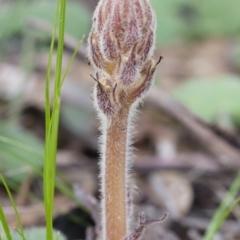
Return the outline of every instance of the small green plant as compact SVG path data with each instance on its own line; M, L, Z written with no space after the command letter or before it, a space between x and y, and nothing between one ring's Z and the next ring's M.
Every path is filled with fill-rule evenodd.
M60 98L61 88L69 68L82 42L82 39L79 43L69 62L65 71L62 71L62 61L64 45L65 20L66 8L66 0L58 0L57 4L54 27L49 55L48 67L46 77L46 107L45 105L46 113L46 128L45 143L44 166L43 181L44 179L44 199L46 215L46 228L28 230L24 231L20 219L17 209L9 189L2 175L0 175L0 179L7 191L16 215L18 222L18 228L17 233L12 233L9 228L1 204L0 207L0 219L5 235L3 239L12 240L16 240L20 239L25 240L31 240L37 236L41 239L54 240L58 239L62 240L65 238L53 231L52 220L53 222L53 215L54 193L55 186L66 195L72 197L72 192L68 190L64 184L58 179L56 179L56 156L58 135L58 131L60 108ZM54 44L58 27L59 25L58 40L57 55L54 88L53 102L50 104L50 76ZM11 146L24 151L29 154L29 153L42 159L41 153L26 145L17 141L15 141L6 137L0 136L0 141L8 147ZM27 162L30 167L40 175L42 174L39 168L35 166L32 162ZM23 162L26 162L24 158L23 156ZM2 239L2 235L0 235L0 239ZM15 157L20 160L18 156Z
M221 227L222 225L229 215L233 210L240 202L240 198L236 198L236 196L240 188L240 173L239 171L231 186L226 195L223 199L221 203L213 216L211 221L208 226L203 238L203 240L212 240L217 232Z
M42 227L43 228L37 228L33 227L35 228L24 229L24 232L27 240L41 240L45 239L46 231L46 229ZM5 236L0 240L10 240L8 239L15 240L22 240L22 238L19 234L18 232L12 232L11 235ZM66 240L66 239L63 235L58 232L55 231L53 232L54 240ZM1 231L1 226L0 229Z
M14 200L8 187L6 182L1 174L0 175L0 180L3 184L8 194L8 196L11 202L11 206L12 205L17 219L18 227L17 231L21 237L23 239L21 240L26 240L25 236L19 214L17 210L17 208ZM11 240L11 236L9 228L7 223L6 220L5 216L2 209L2 207L0 204L0 220L4 228L4 231L9 240Z

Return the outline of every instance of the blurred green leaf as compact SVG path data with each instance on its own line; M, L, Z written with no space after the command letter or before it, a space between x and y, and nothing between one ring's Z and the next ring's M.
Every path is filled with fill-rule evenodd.
M219 77L205 79L193 79L186 82L181 85L178 89L173 92L173 97L185 106L199 117L208 122L215 122L220 114L224 113L229 115L233 120L234 122L239 123L240 121L240 109L239 105L240 95L240 78L233 76L223 76Z
M30 28L26 26L26 21L32 18L35 18L43 20L49 23L53 26L54 19L55 13L55 1L30 1L32 2L24 1L19 1L14 4L4 8L0 8L0 20L1 24L0 33L0 38L7 38L15 34L22 33ZM91 22L91 17L87 10L79 3L69 2L66 13L66 32L77 39L81 38L83 34L87 34L89 30Z
M199 27L194 30L200 35L205 36L229 36L237 34L239 35L240 25L239 17L240 1L236 0L231 0L227 1L223 0L205 0L199 1L197 5L199 10L199 18L196 26Z
M184 40L200 38L219 37L228 37L239 36L240 30L239 12L240 6L240 1L236 0L203 0L199 1L195 0L151 0L157 15L158 24L157 25L157 45L163 45L170 44Z
M27 173L30 173L37 169L42 169L43 165L43 153L44 149L43 144L36 136L26 130L24 130L18 126L15 122L6 122L0 121L0 136L5 138L13 140L27 146L35 151L34 155L32 151L25 150L13 145L6 142L0 141L0 171L5 177L7 182L9 180L19 184L25 179Z
M238 43L235 47L234 45L233 51L230 54L230 62L235 69L239 71L240 71L240 45L240 41L238 41L239 43L239 45Z
M91 133L91 127L89 124L89 122L91 122L93 116L92 112L88 111L87 110L73 104L67 102L63 102L61 112L62 120L67 128L73 133L74 133L78 135L82 135L89 134L90 131Z
M178 9L184 4L186 4L190 2L186 0L167 0L169 1L161 0L152 0L152 5L156 13L157 17L157 44L159 45L163 45L170 44L174 42L179 41L184 38L183 34L185 26L183 21L180 21L178 13Z
M18 212L17 207L14 200L9 188L2 174L0 174L0 180L1 182L4 186L6 190L12 206L14 210L15 216L17 220L18 226L18 228L15 228L17 232L18 232L21 237L22 240L26 240L25 235L23 229L22 222L21 224L20 216ZM5 228L6 230L6 227ZM6 234L6 231L5 232Z
M28 228L30 229L25 229L24 232L27 240L42 240L46 239L45 235L46 233L46 229L44 228ZM61 234L56 231L54 231L54 240L66 240L66 238ZM18 232L12 232L12 239L15 240L22 240L22 238L19 234ZM3 240L5 240L7 239L4 235L3 238ZM0 229L1 231L1 227L0 225Z
M9 227L7 222L6 217L3 210L2 206L0 204L0 228L1 232L3 232L5 234L5 238L8 240L12 240L12 239ZM2 239L1 236L1 234L0 235L0 239Z

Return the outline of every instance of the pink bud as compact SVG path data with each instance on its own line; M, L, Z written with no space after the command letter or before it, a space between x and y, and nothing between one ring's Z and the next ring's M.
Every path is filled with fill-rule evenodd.
M117 113L121 107L129 106L138 99L142 99L148 91L152 84L153 77L156 67L155 61L153 59L153 52L155 45L156 17L150 4L149 0L100 0L94 14L92 28L88 40L88 51L89 59L96 71L96 78L93 77L97 82L94 93L94 97L96 105L103 114L109 117Z
M152 57L154 48L156 20L155 15L148 0L100 0L93 17L93 25L89 37L89 57L91 62L97 71L104 71L117 81L120 85L127 87L138 80L141 76L142 69L148 60L149 61Z

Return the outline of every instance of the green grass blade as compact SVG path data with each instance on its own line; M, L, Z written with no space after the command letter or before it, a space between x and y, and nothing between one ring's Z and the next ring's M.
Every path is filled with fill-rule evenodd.
M46 239L53 240L53 229L52 222L53 212L54 190L55 186L56 164L56 154L57 150L58 130L59 125L60 105L61 80L62 70L62 61L64 45L65 18L66 6L66 0L61 0L60 3L59 27L57 55L55 75L54 88L53 108L52 112L46 119L46 128L45 146L44 169L44 198L46 218ZM46 82L47 85L46 90L49 89L49 81ZM48 69L51 67L50 62L48 63ZM46 99L46 103L47 103L49 99ZM50 107L46 105L46 108ZM52 53L50 51L50 56Z
M51 42L49 53L48 62L48 66L46 76L45 95L45 116L46 130L45 134L47 135L47 130L49 129L50 119L50 85L51 71L52 59L54 47L56 32L58 24L58 19L60 7L60 1L58 0L57 5L57 7L55 17L53 32Z
M18 234L23 238L22 234L21 233L18 229L15 229L15 230L17 233Z
M57 58L56 69L55 86L54 91L55 103L58 104L58 101L56 101L59 97L58 90L60 90L61 83L62 67L62 61L64 45L64 40L65 22L65 18L66 4L66 0L62 0L61 2L60 17L60 25L59 34L58 45Z
M12 240L12 239L9 227L8 228L8 224L4 213L1 204L0 207L0 221L3 227L4 232L7 239L8 240ZM1 235L0 238L1 240Z
M11 202L11 204L13 207L17 220L19 228L19 231L23 239L23 240L27 240L26 239L24 235L23 227L21 223L20 217L18 212L17 209L16 205L10 191L6 183L4 178L3 177L1 173L0 175L0 179L2 182L8 194L8 196Z
M238 198L231 206L226 209L222 215L222 222L224 222L224 221L230 214L234 209L240 202L240 198ZM220 224L219 229L221 226Z
M231 207L235 197L240 188L240 171L239 171L227 194L218 208L213 217L207 229L203 238L203 240L212 240L217 232L220 228L225 220L229 214L226 214Z
M86 36L83 36L77 45L69 61L65 71L62 78L61 83L61 88L63 84L65 79L70 67L71 66L74 59L75 59L76 55L78 52L78 51L82 44L85 37Z

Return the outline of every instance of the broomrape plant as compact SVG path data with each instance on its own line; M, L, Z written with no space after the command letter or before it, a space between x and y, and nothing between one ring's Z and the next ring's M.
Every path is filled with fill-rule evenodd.
M156 19L155 14L150 4L149 0L100 0L94 13L92 28L88 40L88 55L90 62L95 70L95 76L92 76L96 82L94 89L94 104L101 121L101 129L102 135L100 139L101 145L101 157L100 170L102 202L101 200L102 234L101 240L139 239L137 238L126 238L130 232L130 226L132 215L131 203L130 180L129 173L131 169L131 133L133 129L132 122L137 105L142 101L152 84L154 73L157 65L161 59L156 63L153 59L153 54L155 46Z

